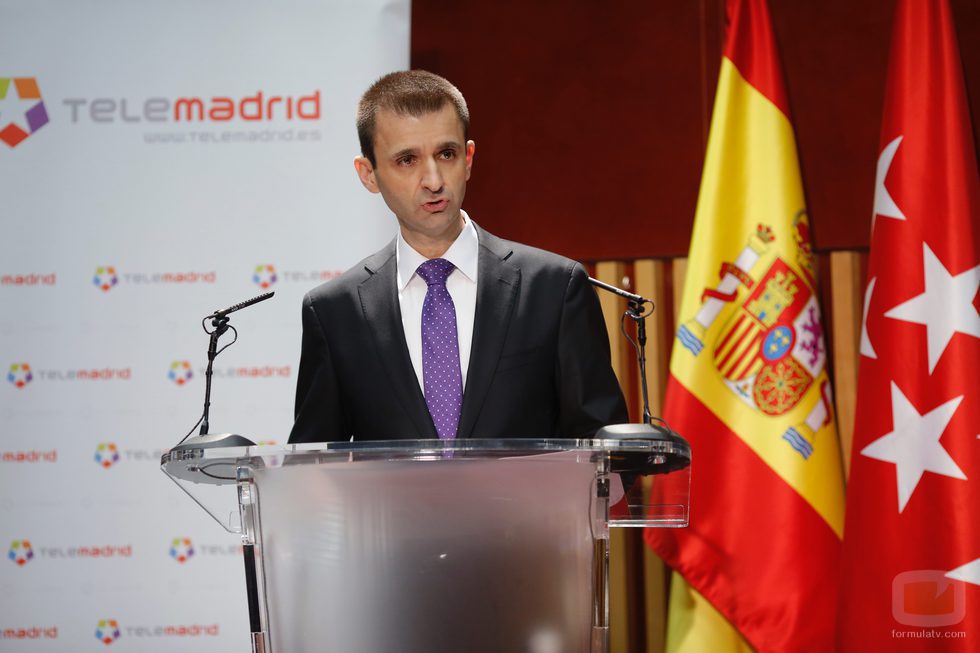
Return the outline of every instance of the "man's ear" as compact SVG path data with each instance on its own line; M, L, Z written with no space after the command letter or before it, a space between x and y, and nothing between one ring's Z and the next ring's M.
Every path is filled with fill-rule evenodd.
M357 156L354 160L354 167L363 186L372 193L376 193L380 192L375 175L374 168L368 158L363 156Z
M472 139L466 142L465 156L466 174L466 180L470 180L472 166L475 153L475 143Z

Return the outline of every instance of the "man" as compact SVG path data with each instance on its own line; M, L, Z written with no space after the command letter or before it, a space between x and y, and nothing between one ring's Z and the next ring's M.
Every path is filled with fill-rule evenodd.
M399 222L396 240L339 277L311 291L304 299L302 351L298 377L295 422L289 442L348 440L589 436L606 424L628 421L624 399L611 368L607 336L598 301L581 265L557 255L499 239L478 227L461 209L474 158L475 143L467 139L469 116L463 95L448 81L425 71L394 72L381 78L365 93L358 107L357 122L362 154L353 161L361 183L371 192L380 194Z

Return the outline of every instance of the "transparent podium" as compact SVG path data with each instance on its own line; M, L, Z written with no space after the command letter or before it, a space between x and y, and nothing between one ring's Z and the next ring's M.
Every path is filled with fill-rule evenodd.
M607 579L609 527L683 527L688 523L691 452L681 437L644 438L626 434L618 437L574 440L526 439L436 441L401 440L274 446L222 446L183 444L164 454L161 468L227 530L241 534L243 538L253 651L347 653L560 653L605 653L608 645Z

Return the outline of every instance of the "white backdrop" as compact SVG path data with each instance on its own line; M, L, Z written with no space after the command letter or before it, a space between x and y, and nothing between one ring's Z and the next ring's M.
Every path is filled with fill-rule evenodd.
M378 198L361 189L350 163L358 147L352 117L359 94L379 75L409 64L409 1L113 0L3 0L0 14L0 244L0 599L0 651L165 651L249 650L240 541L220 528L159 471L159 455L182 437L200 415L207 337L198 325L203 315L271 289L276 298L231 316L242 337L216 363L210 432L238 432L259 440L284 442L289 431L300 340L301 294L383 245L394 233L393 220Z

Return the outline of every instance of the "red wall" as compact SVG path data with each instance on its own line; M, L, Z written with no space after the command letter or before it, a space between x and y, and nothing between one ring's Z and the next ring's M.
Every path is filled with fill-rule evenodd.
M687 0L578 2L571 0L412 0L412 65L444 75L462 89L472 113L471 137L477 142L476 163L464 205L477 222L499 235L553 250L581 260L686 256L720 59L724 18L724 0ZM786 75L816 245L821 250L866 247L894 0L769 0ZM980 4L974 0L952 0L975 128L980 122Z

